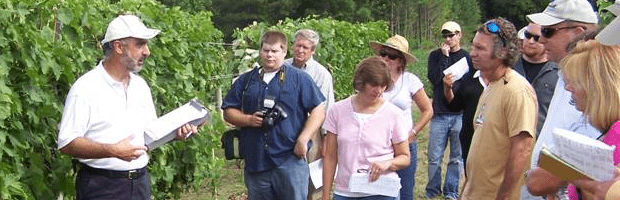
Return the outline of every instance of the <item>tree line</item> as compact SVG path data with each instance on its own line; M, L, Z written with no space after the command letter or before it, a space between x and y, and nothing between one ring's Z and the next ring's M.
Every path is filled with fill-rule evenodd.
M551 0L414 0L267 0L239 0L235 1L219 0L158 0L164 4L170 6L178 6L189 11L200 11L207 10L212 12L214 25L225 34L225 41L232 42L232 34L236 29L248 26L254 22L264 22L270 24L274 24L287 18L298 19L310 16L328 17L349 22L365 22L382 20L389 23L389 29L392 34L399 34L408 38L415 47L436 45L442 39L436 34L444 21L453 20L461 24L467 39L473 38L473 33L479 24L488 19L499 17L504 17L515 24L518 28L528 25L525 15L542 11Z

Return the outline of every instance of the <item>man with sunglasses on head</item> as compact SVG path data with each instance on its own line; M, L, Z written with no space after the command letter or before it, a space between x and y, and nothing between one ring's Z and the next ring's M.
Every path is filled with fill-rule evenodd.
M443 24L441 31L444 41L440 48L431 52L428 58L428 72L427 76L433 87L433 99L432 104L434 113L431 123L429 135L428 152L428 183L426 187L426 198L432 198L443 193L447 199L458 199L458 187L460 176L460 167L462 163L462 151L460 145L459 135L462 125L462 111L455 112L448 109L448 103L444 96L443 71L465 57L469 66L471 72L475 71L471 65L471 59L468 52L460 48L460 41L462 34L460 25L453 21L449 21ZM444 186L442 191L441 184L441 164L448 141L450 144L450 156ZM457 91L462 81L457 79L452 85L452 90Z
M474 134L466 165L467 175L461 199L465 200L490 199L520 199L520 187L524 185L524 173L530 157L535 135L537 111L537 102L534 90L527 80L511 68L519 54L517 31L513 24L502 18L487 21L484 25L479 27L473 40L471 54L474 67L479 70L488 82L487 87L481 94L474 118Z
M538 121L536 131L539 133L544 123L548 108L550 102L554 92L556 83L559 76L558 73L559 69L556 63L548 61L544 46L539 42L541 26L535 23L529 23L525 29L522 41L522 57L514 64L513 69L525 77L535 90L539 106L538 117Z
M543 146L550 148L554 147L552 135L554 128L560 128L583 134L595 138L600 135L600 132L590 125L584 115L574 107L570 92L564 89L565 85L563 79L558 78L553 96L549 105L548 113L534 148L531 160L531 169L526 174L527 191L535 196L554 197L561 199L567 199L565 187L561 180L550 173L540 168L536 167L538 162L539 153ZM541 36L538 41L544 45L548 60L558 63L562 59L568 54L567 46L574 40L580 37L586 32L598 29L598 17L591 4L586 0L556 0L551 2L543 12L527 15L528 20L541 25Z

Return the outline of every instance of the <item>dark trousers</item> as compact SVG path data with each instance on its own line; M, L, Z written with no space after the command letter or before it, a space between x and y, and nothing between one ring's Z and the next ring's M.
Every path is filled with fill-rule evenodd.
M146 168L140 169L143 170L138 176L125 177L121 177L123 172L90 168L82 164L76 179L76 200L97 200L112 199L135 200L150 200L150 179Z

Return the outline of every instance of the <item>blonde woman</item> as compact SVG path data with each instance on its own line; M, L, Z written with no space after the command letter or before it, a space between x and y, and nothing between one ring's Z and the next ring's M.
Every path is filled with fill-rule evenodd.
M561 61L560 66L565 83L565 89L572 93L572 98L575 103L575 107L586 115L591 124L603 133L598 139L609 145L620 146L620 46L606 46L594 40L578 42L574 50L565 58ZM568 191L570 199L603 199L607 190L611 184L607 184L607 189L600 187L593 187L594 181L590 181L581 180L571 182ZM620 164L620 149L616 148L614 152L614 165Z

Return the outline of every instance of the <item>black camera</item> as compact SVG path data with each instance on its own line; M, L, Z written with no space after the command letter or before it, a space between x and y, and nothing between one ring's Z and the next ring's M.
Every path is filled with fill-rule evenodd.
M278 122L287 118L288 114L286 113L282 107L276 104L275 103L274 99L268 97L264 100L264 104L262 112L263 112L263 121L262 128L267 129L271 128L272 127Z

